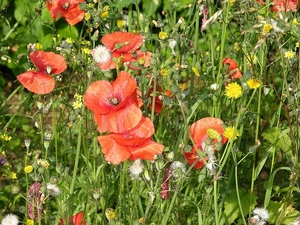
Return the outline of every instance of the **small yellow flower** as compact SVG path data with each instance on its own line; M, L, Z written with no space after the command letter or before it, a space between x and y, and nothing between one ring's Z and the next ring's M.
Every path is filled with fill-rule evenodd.
M266 35L271 31L272 28L273 30L273 26L271 24L265 23L263 29L263 33L261 34Z
M111 208L107 208L105 211L106 218L110 221L115 219L115 213L113 209Z
M295 47L298 48L299 48L300 44L299 42L296 42Z
M234 45L234 51L237 52L241 49L240 48L238 42L235 42Z
M299 26L300 26L300 21L299 23L295 17L293 20L293 23Z
M90 50L89 48L83 48L81 49L83 53L89 55L91 51Z
M226 127L224 132L223 135L225 137L229 139L230 140L236 140L239 135L238 131L232 126L230 127Z
M146 222L146 218L142 217L140 218L139 218L138 222L142 224L144 224Z
M109 13L108 11L105 11L101 13L100 17L104 19L108 17Z
M261 82L257 79L256 78L253 78L249 79L246 83L249 87L251 89L255 89L261 86Z
M87 8L93 8L94 6L94 4L90 3L86 5L89 7Z
M13 138L12 137L7 135L8 134L1 134L0 137L1 139L8 142L9 141Z
M284 54L284 57L288 59L291 59L295 57L296 53L290 50L288 52L287 50Z
M186 89L187 85L186 83L181 83L183 84L179 84L179 89L180 87L181 91L184 91Z
M216 52L217 50L219 53L220 49L220 46L217 46L216 48Z
M92 15L88 12L86 12L85 15L85 19L86 21L90 20L91 16Z
M27 165L29 166L24 167L24 172L27 174L31 173L33 171L33 167L31 165Z
M120 28L125 26L125 24L123 20L117 20L117 27Z
M34 221L30 219L27 219L26 224L27 225L34 225Z
M82 106L83 105L81 101L76 101L72 103L73 110L74 109L80 109Z
M91 45L91 42L87 40L83 40L85 41L81 41L81 45L91 46L89 45Z
M228 98L232 98L236 99L242 96L242 89L240 85L235 82L233 83L228 84L225 88L225 94Z
M41 50L42 48L42 44L38 43L36 43L35 46L36 50Z
M69 45L70 44L74 43L74 40L71 38L67 38L66 41Z
M75 93L74 96L75 99L78 100L82 100L82 98L83 96L77 93Z
M16 173L14 172L10 172L9 176L10 176L11 179L17 179Z
M105 7L104 5L103 11L109 11L110 8L107 4Z
M169 75L168 74L168 70L166 69L161 69L160 71L160 75L165 76Z
M159 39L164 40L167 38L168 38L168 36L166 32L161 31L160 33L159 31Z
M233 6L236 1L237 0L229 0L229 5L232 6Z
M219 131L218 133L216 130L215 130L211 128L210 127L207 131L207 135L208 135L210 139L219 139L220 137Z
M192 71L193 71L195 75L199 77L200 75L200 74L197 68L193 67L192 66Z

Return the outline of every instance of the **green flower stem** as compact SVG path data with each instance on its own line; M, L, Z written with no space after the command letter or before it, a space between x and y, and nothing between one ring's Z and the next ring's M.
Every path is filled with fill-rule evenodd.
M195 66L197 59L198 46L199 32L199 14L196 10L195 16L196 16L195 28L194 33L194 51L192 65ZM192 95L194 87L194 82L195 74L193 73L191 73L190 86L190 92ZM199 7L195 8L197 9Z

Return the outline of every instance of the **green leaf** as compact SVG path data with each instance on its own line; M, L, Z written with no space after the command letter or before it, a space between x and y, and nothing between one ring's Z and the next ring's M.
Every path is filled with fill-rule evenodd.
M290 129L281 130L281 129L277 127L273 127L263 133L263 138L270 143L278 147L282 150L288 154L288 156L291 156L291 149L292 145L291 140L289 136Z
M232 194L225 199L224 204L225 224L233 224L233 223L241 214L238 201L237 193L233 192ZM251 192L239 191L240 199L244 216L248 214L249 207L250 208L254 208L255 204L256 206L256 201L257 197L253 195L251 199ZM252 198L252 202L250 202L251 200Z
M109 1L109 5L112 7L114 7L120 9L121 9L130 5L131 4L139 4L140 2L140 0L112 0L114 1Z

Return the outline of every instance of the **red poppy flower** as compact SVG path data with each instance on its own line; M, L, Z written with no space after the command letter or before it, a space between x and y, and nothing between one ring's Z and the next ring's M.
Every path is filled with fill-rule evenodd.
M54 74L58 74L63 72L67 68L67 64L65 62L63 57L52 52L36 51L30 53L29 57L30 59L38 69L37 71L28 71L17 76L17 78L22 84L26 88L30 91L39 94L47 94L54 90L55 85L55 79L49 75Z
M295 12L297 11L297 8L299 4L299 1L297 0L274 0L273 3L273 8L272 6L271 11L278 12L292 11ZM265 5L265 0L257 0L260 4Z
M231 74L231 78L232 80L237 79L242 77L242 74L238 67L237 63L232 59L230 58L225 58L223 61L223 65L228 64L229 64L228 70L228 74Z
M107 132L121 133L129 130L135 127L140 121L142 117L142 113L138 105L137 94L137 86L136 82L128 72L121 71L115 81L111 82L104 80L97 81L92 83L87 90L84 96L84 100L86 107L93 111L95 120L98 125L99 132Z
M203 118L199 120L192 124L189 131L192 139L198 149L205 152L206 152L208 147L210 151L216 151L216 146L219 142L219 144L223 145L227 142L227 138L223 136L224 131L223 126L223 121L217 118L207 117L208 118ZM198 156L196 148L193 146L190 152L183 151L184 155L189 165L191 165L197 161L193 168L198 169L203 168L204 164L202 159ZM210 145L208 146L207 142L210 142Z
M141 51L137 51L143 43L144 39L142 35L126 32L116 32L109 34L105 35L101 40L105 47L111 52L111 59L104 63L98 63L98 65L102 70L106 70L115 68L120 64L126 62L131 62L135 61L144 56ZM150 64L150 60L147 59L151 57L147 54L145 60L145 66Z
M154 160L155 155L163 153L164 146L158 143L151 140L152 136L154 132L154 127L152 121L148 118L142 116L140 123L133 129L123 133L113 133L103 136L98 136L98 141L102 148L102 152L104 153L106 161L107 161L113 164L118 164L128 159L133 160L139 159L148 160Z
M46 4L49 11L50 11L51 17L55 19L63 17L65 17L66 21L71 25L74 25L83 20L85 12L84 10L80 9L80 4L81 2L85 2L85 0L47 0Z
M74 225L86 225L86 223L84 219L84 213L82 212L80 212L75 215L69 218L68 224L72 224L71 223ZM62 219L60 219L60 223L63 225L64 225L64 220Z

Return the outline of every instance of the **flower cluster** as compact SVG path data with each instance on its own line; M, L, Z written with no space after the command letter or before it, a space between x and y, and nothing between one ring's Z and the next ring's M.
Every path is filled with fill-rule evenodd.
M110 132L109 134L97 137L100 144L106 160L111 163L118 164L128 159L133 160L140 159L149 160L153 160L156 155L162 153L164 146L151 140L154 133L154 126L151 120L142 116L142 112L140 108L142 104L137 97L137 86L136 82L128 72L121 71L115 81L111 82L111 83L105 80L96 81L91 84L84 95L84 100L86 107L90 109L94 114L94 119L98 126L99 133Z
M30 52L29 58L38 69L39 70L34 70L28 71L17 76L17 78L26 89L37 94L47 94L53 91L55 84L55 79L50 75L54 75L62 73L67 67L67 65L63 57L52 52L36 51Z
M98 46L91 51L92 56L97 63L100 69L105 70L113 69L118 68L123 64L127 65L132 69L140 69L140 65L144 65L142 66L147 67L151 64L150 63L151 52L143 52L139 49L144 41L143 36L138 34L126 32L116 32L104 35L101 40L103 44Z
M223 122L221 119L209 117L207 117L199 120L192 124L189 130L193 144L191 151L184 151L183 153L186 160L188 164L193 165L195 169L201 169L207 162L208 166L208 171L213 172L215 161L214 152L221 149L222 146L226 143L228 139L224 135ZM199 149L203 153L200 157L199 153Z

